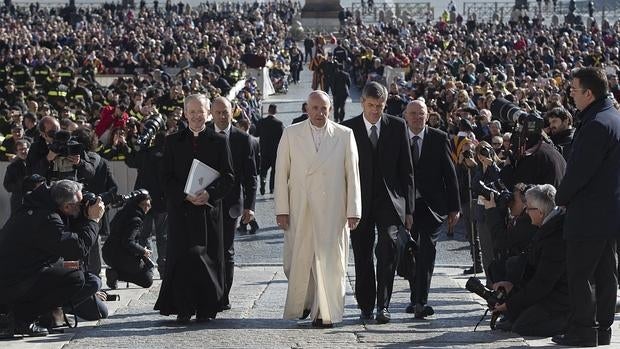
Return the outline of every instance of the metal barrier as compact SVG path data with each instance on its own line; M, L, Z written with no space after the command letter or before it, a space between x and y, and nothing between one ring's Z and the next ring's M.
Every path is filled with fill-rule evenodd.
M370 21L383 21L388 20L393 17L400 18L405 20L410 19L421 22L434 18L434 8L430 2L375 2L373 7L369 9L365 2L354 2L351 6L351 11L355 19L358 15L367 22Z
M505 2L464 2L463 7L463 14L466 19L474 15L476 20L480 22L495 21L508 22L515 6L515 1ZM551 19L555 14L561 22L569 12L569 1L566 2L558 2L554 8L553 3L545 4L542 2L531 2L527 13L530 18L535 18L539 16L545 19ZM595 8L594 17L601 24L603 19L612 20L616 20L620 18L620 2L617 2L613 5L606 5L599 9ZM574 14L581 16L585 19L589 17L588 8L589 1L575 1L575 9Z

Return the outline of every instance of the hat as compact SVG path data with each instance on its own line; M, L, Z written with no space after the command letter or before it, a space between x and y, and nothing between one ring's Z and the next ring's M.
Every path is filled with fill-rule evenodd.
M469 120L465 119L461 119L459 123L459 128L466 131L473 132L473 127Z

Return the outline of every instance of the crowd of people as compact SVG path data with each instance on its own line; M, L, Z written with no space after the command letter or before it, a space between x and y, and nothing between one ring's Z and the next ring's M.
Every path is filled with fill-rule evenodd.
M12 216L0 235L0 261L14 263L14 246L27 243L26 235L9 235L35 211L43 218L54 212L50 235L76 231L56 245L42 245L22 279L11 269L0 276L15 288L0 295L14 301L1 310L16 317L21 333L46 334L37 318L43 309L92 302L101 317L105 312L99 277L101 270L97 233L110 236L103 248L108 286L114 290L119 279L150 287L153 277L149 234L157 235L159 272L164 280L155 309L186 325L194 315L199 322L209 321L232 306L228 296L234 280L234 231L257 227L253 213L256 194L274 193L278 226L285 231L284 269L289 281L285 318L312 318L314 327L331 327L342 320L346 267L347 256L350 230L356 273L355 294L363 322L389 323L394 274L407 257L402 241L415 241L417 263L403 274L410 282L411 302L405 311L423 319L435 314L428 298L434 267L439 226L445 222L451 235L458 220L465 220L473 262L465 274L485 273L488 288L509 298L492 306L495 313L504 315L495 327L525 335L552 336L559 345L609 344L617 286L616 246L619 172L620 24L550 26L523 18L505 24L450 21L419 23L393 19L372 26L345 17L339 40L333 35L307 36L302 53L287 32L298 4L283 3L204 5L197 9L179 5L132 10L112 6L91 10L67 8L57 13L32 6L27 10L4 9L0 33L0 77L2 156L11 161L3 184L12 191ZM303 66L313 71L312 92L304 106L304 114L287 130L277 118L277 105L269 105L267 116L260 118L260 92L251 78L237 95L226 97L232 85L244 77L244 67L273 66L272 78L281 79L289 71L295 84ZM139 169L135 188L149 190L119 197L106 160L119 160ZM220 177L201 191L190 194L183 189L194 158L218 170ZM362 87L362 115L345 118L345 102L353 85ZM68 290L32 306L35 290L57 282ZM94 78L100 73L128 74L104 89ZM103 205L125 205L110 224ZM34 274L64 256L64 263L44 270L45 279ZM324 181L327 172L347 183ZM64 269L79 270L84 274L59 275ZM325 201L334 206L322 217ZM606 209L588 204L598 199ZM593 224L598 234L587 234ZM180 72L171 77L170 67Z

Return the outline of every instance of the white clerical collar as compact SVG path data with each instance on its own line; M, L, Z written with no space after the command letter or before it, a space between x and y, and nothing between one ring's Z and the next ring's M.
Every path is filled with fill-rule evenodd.
M324 125L322 127L318 127L314 125L309 121L308 121L310 126L312 130L319 132L324 131L326 128L328 121L326 121Z
M193 134L195 138L196 137L200 134L198 133L200 133L205 130L206 126L207 125L202 125L202 128L198 131L193 130L189 125L188 128Z
M227 127L224 129L223 130L221 129L214 123L214 125L215 131L218 133L222 133L220 132L224 131L227 137L230 133L231 127L232 127L232 123L229 122Z

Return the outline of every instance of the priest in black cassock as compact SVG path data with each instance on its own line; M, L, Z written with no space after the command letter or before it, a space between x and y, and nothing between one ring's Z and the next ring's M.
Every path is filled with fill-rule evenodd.
M220 309L224 290L224 265L222 199L233 186L234 178L230 152L226 137L205 126L209 114L210 102L204 95L190 95L185 100L185 116L189 127L167 137L164 149L162 180L168 207L169 230L166 272L155 307L163 315L177 314L177 322L188 323L194 314L198 322L208 321L214 318ZM184 187L194 157L220 172L220 177L195 196L184 194Z

